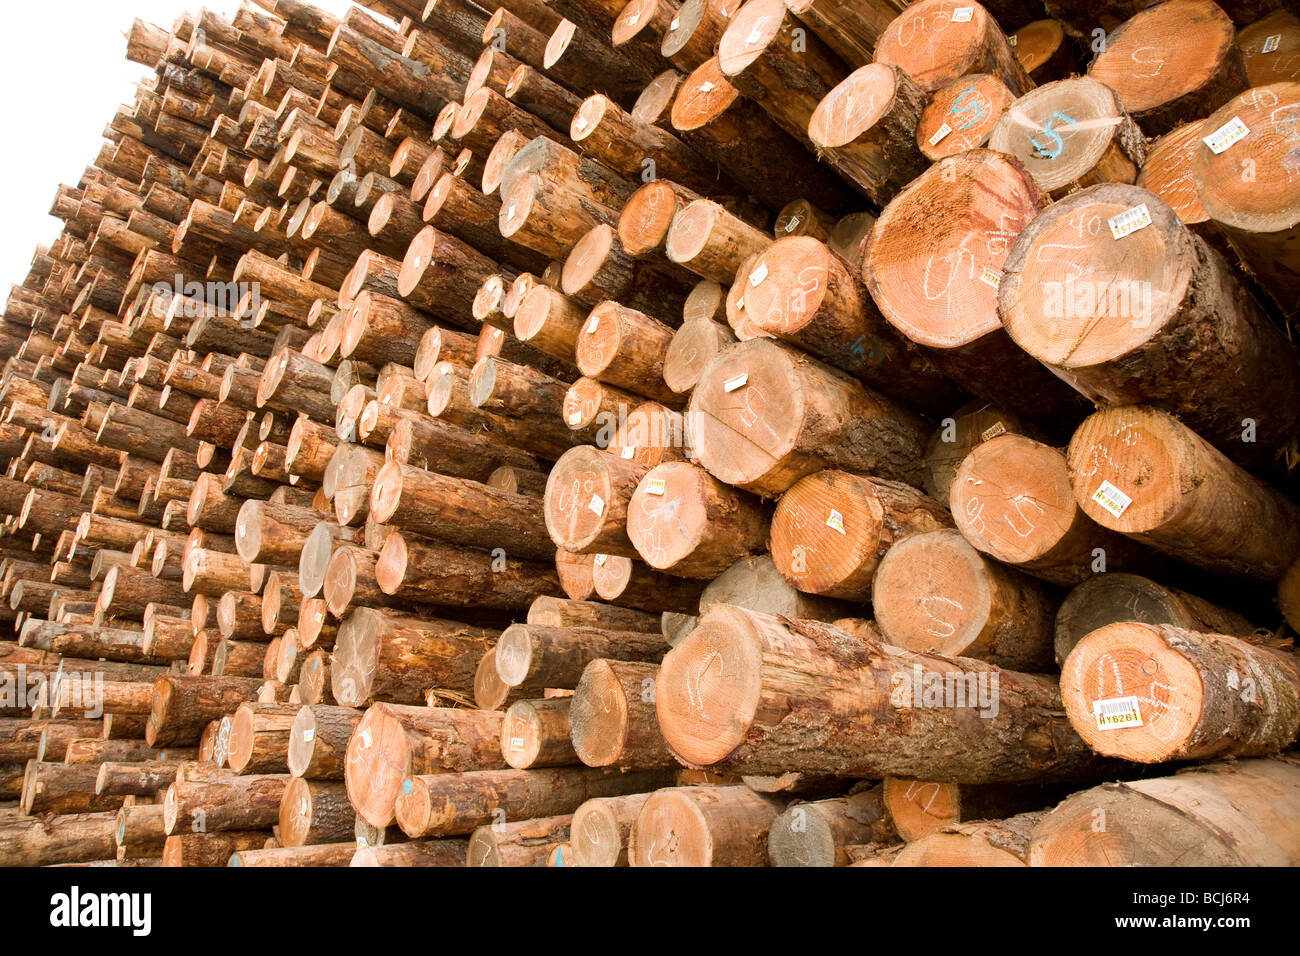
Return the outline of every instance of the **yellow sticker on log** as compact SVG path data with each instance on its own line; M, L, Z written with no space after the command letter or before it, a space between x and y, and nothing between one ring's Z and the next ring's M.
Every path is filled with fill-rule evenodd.
M843 523L843 515L835 509L831 509L825 523L827 527L829 527L837 531L841 534L846 534Z
M984 266L979 277L980 281L990 286L996 290L1000 288L1001 274L988 266Z
M1105 730L1142 726L1138 697L1134 696L1094 700L1093 707L1098 729Z
M665 479L659 478L653 478L646 481L646 492L652 495L661 496L665 493L666 487L666 483Z
M1108 223L1114 239L1119 240L1151 224L1151 218L1147 205L1144 203L1109 218Z
M1231 120L1209 135L1203 137L1203 141L1213 153L1220 154L1247 135L1251 131L1238 116L1234 116Z
M1280 34L1267 36L1261 49L1261 53L1266 54L1271 53L1277 50L1280 44L1282 38Z
M522 752L525 748L525 742L523 737L510 737L510 749L514 752Z
M929 139L928 144L934 147L952 132L952 128L946 122L941 125Z
M1092 499L1118 519L1132 502L1130 497L1108 481L1103 480L1092 495Z
M974 7L960 7L953 10L950 23L958 23L969 22L973 19Z
M981 433L981 441L987 441L1006 432L1006 428L1002 422L998 421Z

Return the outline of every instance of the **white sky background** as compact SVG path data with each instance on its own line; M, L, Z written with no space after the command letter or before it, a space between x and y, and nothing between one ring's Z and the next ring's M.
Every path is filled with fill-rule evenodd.
M206 7L231 17L240 5L236 0L66 0L46 7L42 4L5 4L5 29L0 32L0 131L0 182L5 184L4 205L8 208L0 234L0 303L26 275L36 246L54 241L63 223L47 215L59 183L76 184L104 142L102 134L120 104L133 102L135 86L149 68L125 60L125 33L136 16L169 29L182 12ZM315 6L340 15L353 5L345 0L312 0Z

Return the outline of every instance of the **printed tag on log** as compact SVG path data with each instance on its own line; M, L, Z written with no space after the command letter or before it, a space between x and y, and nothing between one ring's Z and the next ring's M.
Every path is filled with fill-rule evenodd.
M759 265L749 276L749 281L750 285L755 287L763 281L768 275L768 268L765 262Z
M593 494L588 506L591 511L598 516L603 515L604 501L599 495Z
M987 441L1006 432L1006 428L1002 422L998 421L984 430L981 434L981 441Z
M958 23L969 22L973 19L974 7L960 7L953 10L950 21L952 23Z
M1213 153L1220 154L1247 135L1251 131L1238 116L1234 116L1230 121L1209 135L1202 140Z
M315 733L314 729L308 729L303 732L302 739L306 742L310 742L314 740Z
M1151 224L1150 214L1147 205L1144 203L1109 218L1108 223L1114 239L1121 239Z
M601 567L608 561L608 554L597 554L594 559L594 563L595 567Z
M636 452L633 446L626 446L620 450L620 458L631 460Z
M995 270L985 265L982 269L979 279L984 283L990 286L995 290L1000 288L1001 275Z
M1278 49L1281 39L1281 34L1267 36L1261 49L1261 53L1266 54L1273 52Z
M831 509L825 523L827 527L831 528L842 534L846 534L843 523L843 515L835 509Z
M593 334L598 330L600 315L593 315L590 322L587 327L586 332L588 335Z
M647 479L646 486L647 493L652 495L661 496L665 493L666 483L664 479L660 478Z
M523 737L510 737L510 749L514 752L522 752L525 748L525 742Z
M724 381L724 392L730 392L734 391L745 385L747 381L747 372Z
M1094 700L1093 707L1098 729L1106 730L1142 726L1138 698L1134 696L1128 697Z
M949 135L952 131L952 129L946 122L941 125L929 139L928 144L932 146L936 145Z
M1132 502L1130 497L1108 481L1103 480L1093 494L1091 498L1118 519Z

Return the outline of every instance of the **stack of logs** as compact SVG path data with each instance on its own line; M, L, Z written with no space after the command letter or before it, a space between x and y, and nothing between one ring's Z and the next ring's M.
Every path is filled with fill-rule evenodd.
M211 11L129 29L127 57L153 70L109 123L96 161L53 202L64 229L10 293L0 326L0 617L14 628L0 649L0 856L3 864L462 866L1300 864L1300 674L1285 624L1300 626L1300 511L1287 470L1300 458L1300 367L1285 328L1300 321L1300 21L1270 2L1111 0L499 0L372 0L339 19L296 0L257 0L228 18Z

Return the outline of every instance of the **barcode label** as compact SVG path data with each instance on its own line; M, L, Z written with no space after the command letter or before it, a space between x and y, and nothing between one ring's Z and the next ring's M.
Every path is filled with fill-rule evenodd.
M310 742L314 740L315 733L314 728L304 731L302 739L306 742Z
M932 146L936 145L949 135L952 131L951 127L946 122L941 125L929 139L928 144Z
M1130 497L1108 481L1103 481L1093 493L1092 499L1116 517L1120 517L1132 502Z
M998 421L984 430L981 434L981 441L987 441L1006 432L1006 428L1002 422Z
M960 7L953 10L950 22L955 23L970 22L973 17L974 7Z
M798 216L793 216L787 223L785 227L785 232L792 232L799 224L800 220Z
M1014 35L1007 37L1009 46L1013 47L1017 46L1017 37Z
M988 266L983 267L979 277L980 281L990 286L996 290L1000 288L1001 274Z
M747 373L743 373L727 380L724 383L724 392L731 392L743 387L747 382Z
M1133 696L1093 701L1093 707L1098 729L1113 729L1142 726L1138 697Z
M608 561L608 554L597 554L594 560L594 565L597 567L601 567Z
M1264 43L1261 49L1261 53L1266 54L1276 51L1280 45L1281 35L1271 35L1265 39Z
M841 513L832 508L825 522L826 526L831 528L837 531L841 534L846 534L843 523L843 517Z
M1250 131L1239 117L1234 116L1230 121L1209 135L1202 140L1213 153L1220 154L1247 135Z
M646 486L647 493L652 495L661 496L665 493L666 483L664 479L660 478L647 479Z
M510 749L514 752L522 752L525 748L525 742L523 737L510 737Z
M1147 205L1144 203L1109 218L1108 223L1114 239L1121 239L1151 224L1151 219Z
M749 276L749 281L750 285L755 287L763 281L767 276L769 271L765 262L759 265Z
M605 504L603 500L599 495L593 494L588 506L591 511L598 516L603 515L604 506Z

